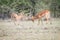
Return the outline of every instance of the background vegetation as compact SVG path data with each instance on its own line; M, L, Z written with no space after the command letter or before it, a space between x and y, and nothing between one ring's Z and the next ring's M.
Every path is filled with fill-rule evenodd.
M3 14L5 18L6 16L10 17L8 16L13 12L17 12L18 13L22 11L28 14L30 14L34 15L38 12L42 10L47 9L51 10L51 13L52 17L60 17L60 0L0 0L0 18Z

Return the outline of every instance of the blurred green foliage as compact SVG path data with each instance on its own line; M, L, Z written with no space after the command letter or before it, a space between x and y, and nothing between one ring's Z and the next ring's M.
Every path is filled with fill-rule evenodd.
M24 11L26 13L30 13L30 11L33 15L42 10L47 9L51 10L53 14L52 15L56 16L58 12L58 16L60 12L60 0L0 0L0 13L7 13L8 14L12 12L18 12L18 13L22 11ZM56 14L56 12L57 12L57 13Z

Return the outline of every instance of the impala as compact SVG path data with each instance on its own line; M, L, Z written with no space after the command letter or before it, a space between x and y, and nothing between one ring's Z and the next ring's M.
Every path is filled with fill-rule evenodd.
M46 22L47 24L50 19L50 11L48 10L44 10L38 13L36 14L38 15L32 16L32 20L34 23L34 20L38 19L38 24L39 24L41 19L44 17L46 20Z
M14 22L15 25L18 21L23 20L21 19L25 16L21 13L19 15L15 13L12 13L11 16L11 18ZM15 24L15 22L16 22L16 23Z

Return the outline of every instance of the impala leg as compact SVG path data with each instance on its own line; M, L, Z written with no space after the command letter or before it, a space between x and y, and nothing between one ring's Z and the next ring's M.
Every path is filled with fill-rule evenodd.
M11 21L15 24L13 25L16 25L14 18L11 17Z
M40 23L41 19L38 19L38 26Z
M48 18L46 18L46 24L48 24Z
M17 21L18 24L16 25L21 25L19 23L21 22Z
M33 23L34 23L34 19L31 19Z
M49 21L50 25L51 23L52 25L51 18L46 18L46 23L47 25Z
M41 18L41 22L43 25L43 20Z
M17 24L18 22L15 18L13 21L14 25L19 25Z
M34 19L32 22L34 23Z
M15 25L16 25L15 21L16 21L14 17L12 16L11 15L11 20L14 24Z
M14 21L14 25L16 25L16 21Z
M15 26L16 24L14 20L13 19L12 21L14 24Z
M41 17L38 21L38 26L41 22L42 25L43 23L42 19Z
M48 24L49 18L49 14L46 14L45 16L46 22L46 24Z
M52 21L50 17L49 20L51 25L53 23L50 21Z
M18 21L14 21L15 26L16 25L19 25L19 22Z
M21 25L19 23L21 22L18 20L16 20L15 23L17 25Z

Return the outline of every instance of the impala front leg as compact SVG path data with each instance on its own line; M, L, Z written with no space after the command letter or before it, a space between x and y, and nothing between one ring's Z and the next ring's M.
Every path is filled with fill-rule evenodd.
M52 22L51 18L47 19L49 20L50 24L52 24Z
M46 24L48 24L48 18L46 16Z
M33 24L34 23L34 19L32 19Z
M38 19L38 26L40 24L40 20L42 19Z

